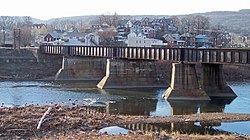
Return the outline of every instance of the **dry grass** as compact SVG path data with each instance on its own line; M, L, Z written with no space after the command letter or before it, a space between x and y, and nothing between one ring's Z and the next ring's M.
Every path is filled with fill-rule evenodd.
M162 123L166 126L168 122L170 127L172 122L183 122L192 125L196 120L201 121L217 123L228 121L233 121L250 120L250 114L236 114L216 113L206 114L184 115L162 117L142 116L127 116L104 114L102 108L81 106L56 106L52 106L52 111L46 117L39 130L36 129L38 122L49 106L31 106L20 108L0 108L0 139L103 139L105 140L128 139L132 140L137 139L186 139L250 139L249 137L241 135L230 134L226 133L222 135L215 133L217 135L205 135L193 134L189 135L180 133L179 132L173 133L166 130L162 130L161 133L153 130L149 131L143 130L131 130L127 135L108 135L105 133L101 133L97 130L101 128L114 125L123 126L133 124L139 124L139 126L144 123L150 124L155 123Z

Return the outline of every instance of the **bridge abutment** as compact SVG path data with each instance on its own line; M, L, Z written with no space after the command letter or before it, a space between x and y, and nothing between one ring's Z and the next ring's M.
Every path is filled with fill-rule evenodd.
M71 81L69 80L78 81L84 81L88 80L93 81L97 81L96 83L101 80L104 75L105 75L105 71L106 59L101 58L87 57L64 57L63 60L62 64L62 68L60 69L56 75L55 80L66 80Z
M198 81L197 75L196 73L195 64L174 63L173 63L172 66L172 71L171 82L170 86L165 92L163 95L164 98L170 100L210 100L210 97L206 94L204 90L200 88Z
M167 81L167 80L162 77L157 73L157 69L156 64L157 66L157 61L141 60L136 60L116 59L107 59L106 74L103 78L98 84L97 87L103 89L114 88L146 88L144 87L151 88L155 88L162 87L166 88L168 86Z
M222 64L216 64L206 63L202 63L202 71L201 86L205 91L210 97L237 97L237 96L233 91L227 84L224 77L223 66Z

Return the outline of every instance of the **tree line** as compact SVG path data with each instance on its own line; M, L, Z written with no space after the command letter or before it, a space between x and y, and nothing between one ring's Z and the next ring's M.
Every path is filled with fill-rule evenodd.
M209 18L205 16L199 15L186 15L184 16L173 16L169 17L173 20L174 26L178 29L174 32L158 31L156 36L160 39L164 34L169 33L177 33L181 35L187 33L196 34L204 34L209 36L212 42L213 46L219 46L219 45L223 47L228 45L231 41L232 37L225 35L226 31L226 28L220 25L215 25L211 26ZM49 32L50 32L56 29L59 30L69 30L73 26L77 28L81 32L91 32L91 24L108 25L106 26L111 27L104 31L98 33L102 40L104 45L110 45L112 41L112 36L115 36L114 30L118 25L120 20L125 19L129 20L134 18L131 16L126 16L118 15L116 12L115 14L101 15L96 18L89 23L86 23L86 21L80 19L76 20L55 20L46 25ZM1 31L0 42L2 42L6 39L5 34L7 31L11 31L16 28L19 28L21 31L21 42L20 42L22 46L26 46L30 44L30 42L35 38L31 34L31 28L33 24L32 18L28 16L23 17L1 16L0 19L0 27Z

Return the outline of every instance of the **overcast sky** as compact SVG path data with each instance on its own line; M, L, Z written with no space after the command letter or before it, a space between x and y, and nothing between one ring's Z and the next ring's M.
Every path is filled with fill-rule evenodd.
M115 12L119 15L171 15L188 14L200 12L221 11L237 11L241 9L250 9L250 0L66 0L28 0L1 0L0 6L0 16L29 16L45 20L52 18L73 16L90 15L99 15L107 13L113 13Z

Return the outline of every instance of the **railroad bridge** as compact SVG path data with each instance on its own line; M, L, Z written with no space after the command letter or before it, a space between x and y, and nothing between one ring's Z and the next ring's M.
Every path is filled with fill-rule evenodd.
M46 45L44 46L40 46L40 52L53 55L63 55L64 57L62 67L56 75L56 80L97 80L97 87L102 89L111 88L125 88L168 87L164 94L164 98L170 100L209 100L214 97L233 98L238 97L227 84L224 78L223 68L223 64L250 64L250 49L217 49L215 48L207 49L176 47L140 47L108 46L62 46ZM162 61L168 61L172 63L172 69L171 82L168 86L167 80L159 73L166 70L160 66ZM197 74L195 65L200 62L202 66L202 73L201 80L198 82Z

